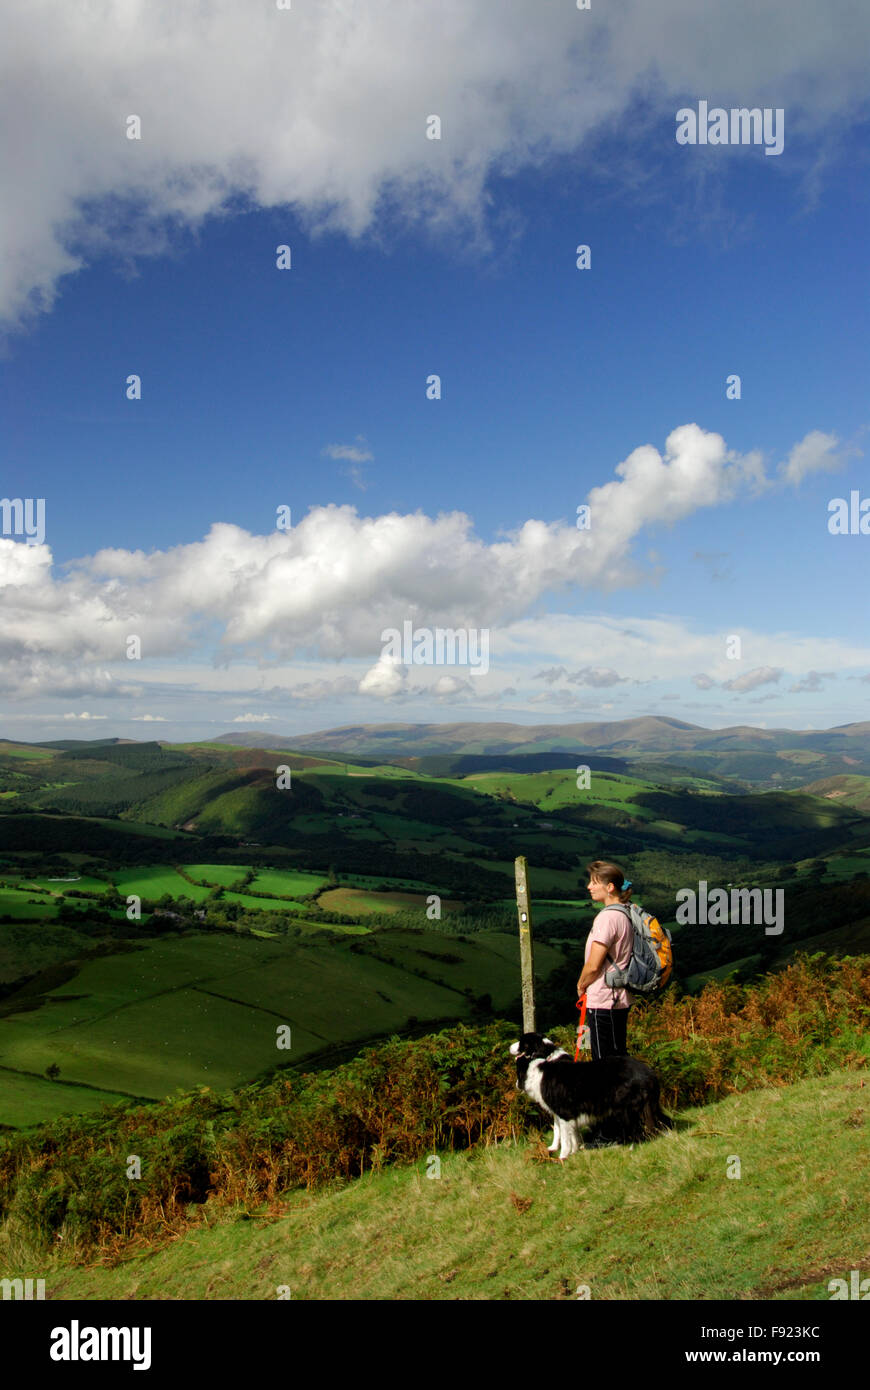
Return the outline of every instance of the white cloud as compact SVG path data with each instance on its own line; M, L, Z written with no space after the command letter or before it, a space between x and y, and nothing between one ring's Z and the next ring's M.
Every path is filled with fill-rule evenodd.
M587 667L566 676L567 683L599 688L611 686L629 681L628 677L621 676L611 668Z
M837 678L835 673L830 671L820 672L812 669L805 678L789 687L789 693L815 693L824 689L823 681Z
M435 680L430 689L433 694L440 698L474 694L474 688L470 680L450 675L442 675Z
M77 713L73 712L68 712L63 715L64 720L79 720L83 721L104 720L109 716L93 714L86 712Z
M567 668L563 666L548 668L535 674L531 679L538 680L543 680L552 685L567 676Z
M271 720L274 717L266 713L259 714L247 713L246 714L235 716L232 722L238 723L257 724Z
M65 665L62 659L63 653L57 653L60 659L32 654L23 649L5 659L0 669L0 690L4 695L28 702L45 696L62 696L66 698L111 699L115 700L131 697L142 697L144 686L116 679L110 671L100 666L83 667L78 664Z
M753 691L763 685L778 682L783 674L782 668L775 668L767 666L754 669L739 677L722 682L722 688L738 693L745 693Z
M614 470L620 479L591 490L592 529L584 532L569 523L529 520L505 539L488 545L475 535L471 519L462 512L360 517L354 507L332 505L314 508L293 529L256 536L228 523L215 523L203 541L151 553L108 548L69 566L69 577L59 582L52 576L49 548L0 539L0 585L4 606L0 660L51 653L69 659L116 660L124 655L130 632L138 634L148 659L192 649L202 628L217 624L223 631L222 651L227 658L255 648L259 655L286 656L304 648L332 658L373 655L380 645L380 632L409 618L429 625L483 629L518 619L545 593L579 587L623 588L646 577L630 557L631 545L643 527L670 522L734 497L745 486L755 491L763 477L757 455L741 456L727 449L721 436L689 423L670 432L663 456L650 444L635 450Z
M628 677L621 676L611 668L589 667L583 668L571 673L563 666L549 668L537 673L532 679L537 680L542 679L551 685L560 680L565 680L568 684L572 684L595 687L605 687L628 681Z
M148 714L138 716L132 716L132 722L167 722L163 716L159 716Z
M0 691L21 700L60 695L66 699L143 697L161 704L169 689L220 690L254 706L287 698L308 703L360 695L412 698L432 690L438 671L411 688L406 673L379 658L382 631L405 623L492 631L494 660L475 695L496 698L501 682L518 686L518 677L602 688L666 678L716 682L740 694L755 687L757 674L735 678L720 639L665 617L609 620L536 612L541 600L590 588L628 587L647 578L632 556L640 532L767 485L756 455L738 456L720 438L691 424L670 432L663 454L646 444L615 468L616 480L591 490L592 530L579 532L573 523L532 520L490 544L479 537L465 513L360 516L353 506L314 507L293 529L259 536L227 523L214 524L202 541L150 553L109 548L71 563L55 574L49 548L0 538ZM744 633L745 652L762 650L771 667L792 673L868 664L863 646L787 634ZM131 632L141 637L143 654L132 685L126 651ZM580 653L606 653L615 665L571 667ZM341 660L364 668L334 675L334 662Z
M348 460L355 463L361 463L374 460L374 455L366 448L362 448L357 445L328 445L321 451L323 455L335 459Z
M836 471L842 467L845 455L833 452L839 442L837 436L813 430L802 440L793 446L786 461L778 466L778 470L784 481L790 484L799 484L804 478L812 473L821 471L828 472ZM849 449L848 454L855 452Z
M361 679L358 686L359 693L385 699L403 692L406 688L407 668L394 662L389 656L381 656L376 664Z
M562 153L579 154L588 136L625 113L638 95L663 119L655 138L671 142L675 109L699 92L728 104L784 106L790 150L803 130L840 137L864 98L869 11L851 0L733 0L727 5L699 6L696 0L627 0L581 12L569 3L492 4L491 0L440 0L436 8L396 0L320 0L288 10L227 0L180 6L176 0L105 0L100 6L47 5L44 0L6 0L0 74L0 120L11 133L0 162L0 313L13 319L51 304L59 279L109 251L129 259L164 251L174 235L235 204L292 208L305 225L358 235L392 217L434 232L459 224L466 236L486 245L487 180ZM443 120L442 140L425 139L425 119L434 112ZM142 140L125 138L129 115L141 118ZM634 132L623 122L626 145Z

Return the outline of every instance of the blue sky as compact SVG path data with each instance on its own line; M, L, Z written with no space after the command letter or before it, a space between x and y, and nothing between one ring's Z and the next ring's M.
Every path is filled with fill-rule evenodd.
M821 50L810 26L780 73L772 22L795 8L767 3L769 51L740 63L735 29L713 53L692 32L660 50L654 81L617 20L564 41L565 12L517 5L485 86L459 35L433 52L422 14L407 16L402 50L394 33L398 11L387 2L368 6L378 43L329 6L296 17L297 85L247 70L241 92L280 91L300 137L283 148L257 119L205 134L210 164L176 132L213 109L214 78L254 40L237 7L215 3L213 40L202 64L160 4L147 22L192 89L166 87L155 107L158 68L141 64L118 99L121 29L79 81L60 93L59 151L6 172L38 190L5 225L10 274L3 291L4 496L45 499L45 543L31 546L9 529L0 541L3 622L0 733L7 737L209 737L235 726L298 733L350 722L449 720L576 721L657 713L713 727L744 723L817 728L866 718L870 657L863 602L870 538L828 534L828 500L863 486L867 445L867 113L852 79L851 45ZM675 111L698 101L784 109L785 148L677 146ZM489 632L490 670L392 665L381 657L383 629L406 621ZM344 39L357 81L306 97L305 39L322 51ZM484 34L493 17L472 2L447 6L456 29ZM38 56L48 72L83 37L61 27ZM372 92L386 70L402 87L387 125ZM16 118L35 147L45 115L22 92ZM125 109L144 110L141 149L117 131ZM420 135L427 113L447 111L440 142ZM337 146L332 120L362 141L359 150ZM22 9L19 60L36 38ZM125 399L127 374L141 376L142 400ZM580 536L573 517L591 502L591 529ZM425 398L429 373L442 376L442 399ZM740 374L741 400L725 399L728 374ZM292 508L292 530L275 532L280 505ZM292 270L276 269L278 245L291 245ZM577 244L591 247L591 269L575 267ZM131 633L142 641L138 660L124 656ZM727 636L741 636L740 657L726 656Z

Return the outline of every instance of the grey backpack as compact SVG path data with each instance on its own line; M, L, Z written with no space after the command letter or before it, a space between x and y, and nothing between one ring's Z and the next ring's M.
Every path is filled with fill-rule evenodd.
M673 967L672 937L667 928L663 928L655 917L636 904L612 904L611 906L626 914L631 922L633 933L632 955L627 968L610 967L604 974L604 983L614 989L625 988L635 994L650 998L661 992L670 980Z

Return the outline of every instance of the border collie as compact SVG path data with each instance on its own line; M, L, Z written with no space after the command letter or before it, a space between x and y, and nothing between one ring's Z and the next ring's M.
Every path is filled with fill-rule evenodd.
M627 1056L609 1057L601 1061L575 1064L570 1055L545 1036L530 1032L510 1046L509 1052L516 1059L517 1087L531 1097L554 1121L554 1137L548 1151L554 1152L558 1146L561 1160L577 1152L581 1145L581 1131L596 1125L599 1138L624 1143L639 1142L659 1131L673 1127L673 1122L661 1111L659 1083L651 1069L640 1060Z

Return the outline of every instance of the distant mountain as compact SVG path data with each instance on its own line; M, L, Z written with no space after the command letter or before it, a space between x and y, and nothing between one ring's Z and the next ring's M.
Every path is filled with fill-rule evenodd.
M807 783L846 773L870 775L870 722L864 721L825 730L768 729L744 725L712 730L669 717L645 716L618 721L531 725L497 722L359 724L289 736L265 731L231 732L215 741L239 747L281 749L394 763L440 775L458 771L457 763L438 769L429 761L434 757L511 757L558 753L567 767L573 758L610 756L624 763L631 760L635 774L641 761L651 771L662 761L708 779L724 778L747 788L795 790Z
M646 716L618 721L531 725L502 722L481 723L419 724L393 723L352 725L301 735L280 735L268 731L234 732L220 736L215 742L251 747L290 747L351 752L400 755L447 752L476 753L588 749L640 752L671 752L676 750L795 751L838 752L843 749L856 758L870 752L870 722L853 723L828 730L771 729L737 725L715 731L676 719L657 716Z
M370 725L352 725L301 736L284 736L264 731L226 734L213 741L251 747L300 747L349 752L381 753L388 750L396 755L423 752L499 753L513 751L549 751L574 746L618 747L622 745L660 751L695 746L693 736L709 734L708 730L674 719L655 717L640 718L606 723L527 725L497 722L488 723L420 724L389 723Z

